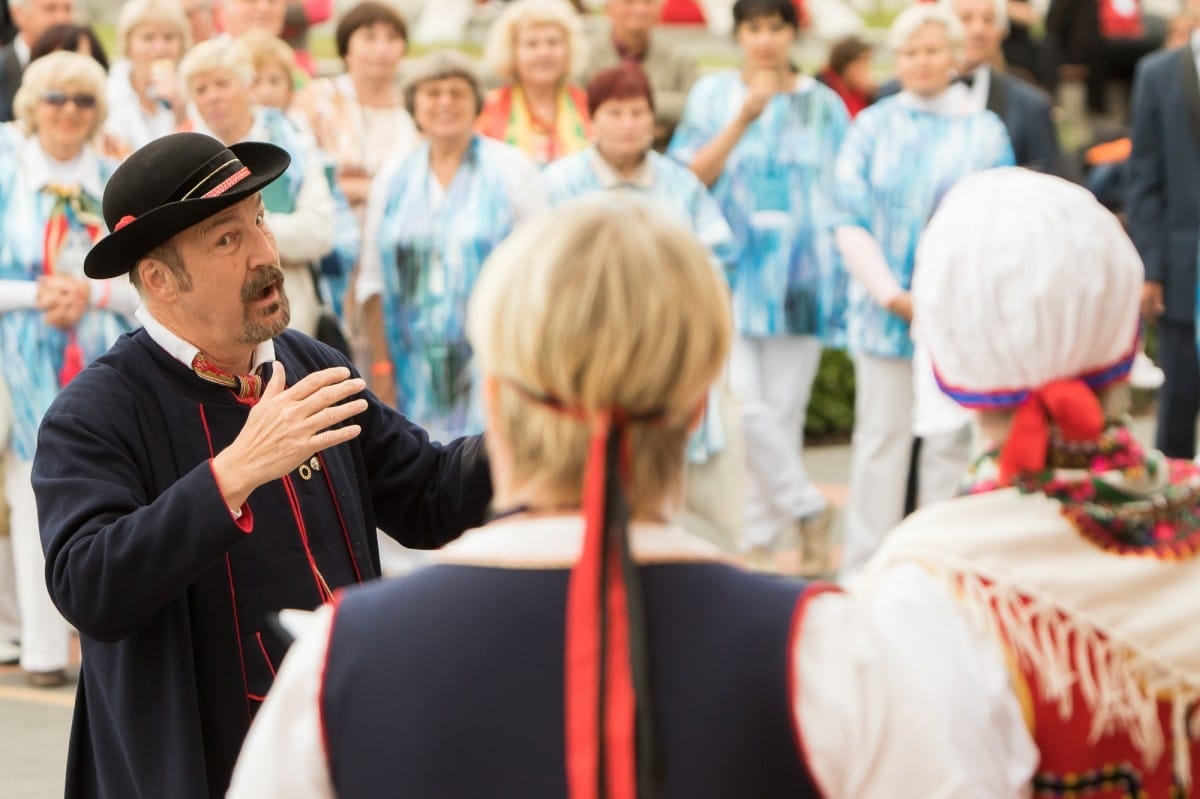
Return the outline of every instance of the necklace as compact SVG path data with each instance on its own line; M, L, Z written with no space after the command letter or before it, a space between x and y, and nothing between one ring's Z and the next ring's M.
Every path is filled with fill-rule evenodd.
M1060 502L1062 512L1080 534L1108 552L1149 556L1165 560L1189 558L1200 551L1200 467L1191 461L1168 459L1157 451L1144 451L1123 421L1110 421L1099 440L1090 442L1068 442L1052 427L1045 471L1020 476L1010 485L1024 494L1041 493ZM982 493L1010 487L998 479L998 451L992 451L979 458L970 475L966 493Z

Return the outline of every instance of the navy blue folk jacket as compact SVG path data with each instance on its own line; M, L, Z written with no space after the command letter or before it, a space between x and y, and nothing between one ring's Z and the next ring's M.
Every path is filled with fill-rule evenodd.
M259 488L248 498L249 513L235 523L216 485L208 458L232 442L251 409L226 388L203 382L139 330L127 335L63 389L41 426L34 476L50 592L61 612L80 631L83 657L68 760L67 797L94 797L198 799L224 795L245 733L283 655L284 644L271 633L268 612L285 607L314 608L321 602L320 577L334 589L378 576L377 526L409 547L435 548L481 522L492 491L481 438L460 439L444 447L430 443L423 432L367 392L368 410L352 420L363 428L359 438L321 453L298 471ZM274 342L291 384L317 369L349 363L333 350L289 330Z

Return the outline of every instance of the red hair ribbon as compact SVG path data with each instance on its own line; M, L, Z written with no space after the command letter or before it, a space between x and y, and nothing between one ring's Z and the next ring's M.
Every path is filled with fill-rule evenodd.
M581 503L585 524L581 555L573 568L568 583L564 662L565 752L569 799L651 799L662 794L649 685L649 666L641 587L631 554L628 537L629 511L622 489L632 467L628 431L630 421L654 423L663 419L661 411L631 416L619 410L587 411L514 384L530 400L574 419L588 422L591 430Z
M569 799L635 799L661 795L649 683L649 667L641 587L632 558L628 538L629 512L622 489L630 468L628 417L620 411L601 411L593 418L582 500L585 528L581 555L571 574L568 586L565 661L565 744Z
M999 461L1000 481L1007 483L1020 474L1041 472L1046 468L1049 443L1049 426L1052 421L1067 441L1096 441L1104 430L1104 415L1096 394L1082 379L1066 379L1052 382L1031 392L1014 414L1008 438L1001 450Z

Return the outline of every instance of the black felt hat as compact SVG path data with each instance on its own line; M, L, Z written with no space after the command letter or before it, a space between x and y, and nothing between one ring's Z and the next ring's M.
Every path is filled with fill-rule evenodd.
M185 132L162 136L134 152L113 174L105 187L102 204L104 219L111 233L96 243L85 258L84 272L93 279L110 278L129 272L142 257L177 234L264 188L286 170L291 160L286 151L269 143L245 142L226 146L216 139L199 133Z

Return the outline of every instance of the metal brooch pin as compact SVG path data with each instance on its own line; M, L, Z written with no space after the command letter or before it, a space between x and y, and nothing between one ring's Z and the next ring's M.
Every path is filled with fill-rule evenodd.
M314 472L321 472L321 463L318 457L314 455L309 462L300 465L297 471L299 476L306 481L312 477Z

